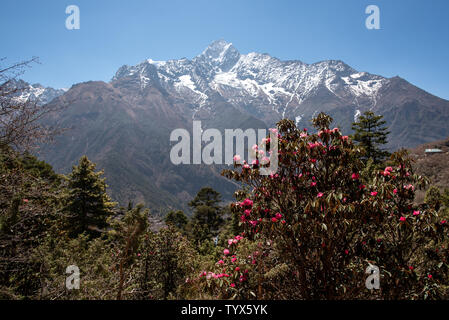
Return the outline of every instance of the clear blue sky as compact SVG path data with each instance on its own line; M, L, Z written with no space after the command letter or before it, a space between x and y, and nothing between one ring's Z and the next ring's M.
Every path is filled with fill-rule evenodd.
M433 94L449 99L449 0L420 1L402 0L322 0L220 0L183 0L175 1L127 0L28 0L0 0L0 57L7 57L8 63L38 55L42 64L32 68L24 76L25 80L55 87L69 87L75 83L91 80L109 81L117 69L124 64L133 65L146 59L163 60L197 56L212 40L223 39L232 42L241 53L255 51L268 53L281 59L298 59L308 63L329 59L340 59L356 69L389 77L398 75ZM81 29L68 31L65 27L66 14L64 9L71 4L79 5L81 15ZM380 9L380 30L369 30L365 28L365 7L375 3Z

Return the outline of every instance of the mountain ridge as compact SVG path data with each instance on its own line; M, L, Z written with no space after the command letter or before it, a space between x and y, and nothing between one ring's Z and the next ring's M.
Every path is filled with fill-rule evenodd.
M387 78L356 70L339 60L327 60L308 65L298 60L282 61L267 54L253 53L241 54L228 42L221 40L213 43L191 60L184 58L176 60L158 61L147 59L137 65L120 67L109 82L95 81L77 84L50 102L57 105L72 104L50 120L73 129L57 139L54 145L44 148L45 159L59 171L66 172L85 153L105 171L113 197L125 205L128 200L146 203L158 211L171 206L188 210L185 205L202 186L210 186L222 193L225 200L231 199L236 186L218 175L223 166L187 165L173 165L170 161L170 132L181 127L191 132L193 120L201 120L202 128L231 129L264 128L272 127L283 117L295 120L298 126L311 128L310 119L323 110L334 118L334 124L347 134L351 133L351 124L362 112L369 110L384 115L391 132L388 146L390 150L417 145L449 136L449 101L434 96L398 77Z

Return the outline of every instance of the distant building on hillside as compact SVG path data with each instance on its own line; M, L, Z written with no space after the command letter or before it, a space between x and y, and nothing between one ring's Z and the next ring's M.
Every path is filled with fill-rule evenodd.
M441 153L444 152L440 149L436 148L432 148L430 149L425 149L425 153L426 155L431 154Z

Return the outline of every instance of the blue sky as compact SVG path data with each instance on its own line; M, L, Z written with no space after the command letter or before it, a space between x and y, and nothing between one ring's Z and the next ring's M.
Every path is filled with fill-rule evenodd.
M364 71L389 77L398 75L435 95L449 100L449 0L420 1L402 0L329 0L291 0L192 0L188 1L114 0L38 0L2 0L0 6L0 57L7 57L6 63L38 56L42 62L26 72L23 78L32 83L37 82L54 87L69 87L75 83L91 80L109 80L122 64L134 65L146 59L165 60L197 56L212 40L223 39L230 42L242 53L255 52L269 53L281 59L296 59L309 63L330 59L340 59L359 71ZM365 26L365 8L372 3L380 8L380 30L368 30ZM66 16L65 8L73 4L80 8L81 30L66 30L65 25Z

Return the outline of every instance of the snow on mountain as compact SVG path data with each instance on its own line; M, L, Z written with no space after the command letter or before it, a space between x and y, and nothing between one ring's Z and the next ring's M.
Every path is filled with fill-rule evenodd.
M219 175L221 168L205 166L185 166L173 165L170 160L170 134L179 127L191 131L193 120L201 120L202 129L265 129L273 126L282 118L292 119L299 128L311 127L310 119L322 111L332 116L334 124L346 134L350 134L352 124L366 109L384 115L390 132L387 148L394 150L441 139L449 135L449 101L438 98L416 87L399 77L387 78L358 71L338 60L328 60L310 64L299 61L283 61L267 54L255 53L240 54L231 43L221 40L214 42L195 58L162 61L146 60L134 66L121 66L110 83L91 81L75 85L61 97L53 101L55 105L71 103L51 120L73 128L71 135L63 135L54 146L49 147L46 158L58 170L65 171L84 154L104 168L113 184L112 195L125 205L129 200L146 203L153 208L170 206L177 201L185 202L196 194L198 186L209 185L230 199L234 191L234 185ZM36 86L36 95L43 96Z
M231 43L221 40L212 43L199 55L191 60L185 58L177 60L157 61L149 59L135 66L122 66L111 81L117 81L123 78L134 78L142 90L151 84L151 79L166 90L179 98L196 105L191 111L195 113L203 107L214 103L208 98L217 94L233 105L240 109L246 106L254 106L265 114L265 119L278 119L286 116L299 117L307 111L300 108L304 102L325 91L339 100L349 101L358 106L362 104L364 108L371 108L376 105L378 92L390 80L379 76L355 70L339 60L330 60L309 64L297 60L291 61L282 61L269 55L252 52L247 54L240 54Z
M65 93L69 89L56 89L49 87L45 87L40 84L30 84L22 80L11 80L7 85L12 88L17 89L17 96L15 97L18 101L23 102L30 100L31 101L36 101L39 105L44 105L48 103L57 97Z

